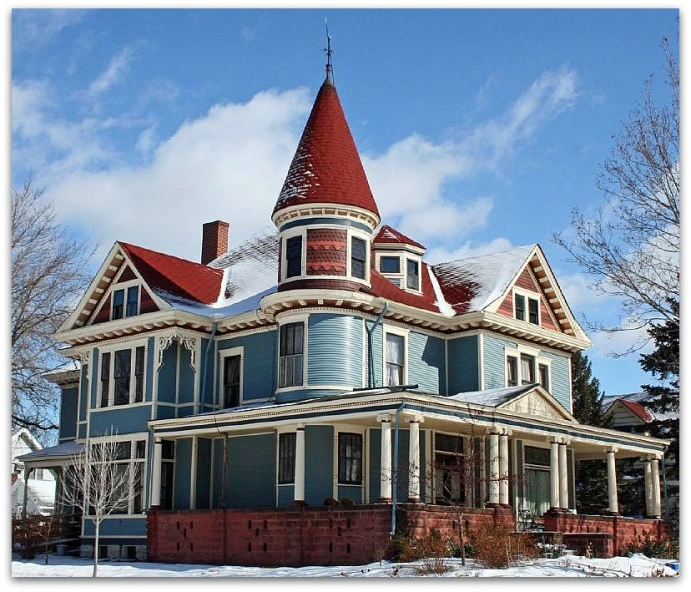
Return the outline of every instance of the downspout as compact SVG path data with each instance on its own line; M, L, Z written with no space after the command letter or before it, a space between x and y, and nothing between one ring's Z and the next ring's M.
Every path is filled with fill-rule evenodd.
M209 353L218 329L218 322L214 322L212 326L212 331L205 349L202 371L202 380L200 398L200 412L204 413L204 406L206 402L206 383L208 364Z
M396 417L394 437L394 455L392 471L392 498L391 525L390 536L393 537L396 531L396 509L397 501L398 479L398 461L399 433L400 414L407 404L404 401L397 409L395 413Z
M374 388L374 372L373 349L373 334L377 327L379 326L388 307L388 302L384 300L384 306L370 329L365 321L365 325L368 335L368 388Z

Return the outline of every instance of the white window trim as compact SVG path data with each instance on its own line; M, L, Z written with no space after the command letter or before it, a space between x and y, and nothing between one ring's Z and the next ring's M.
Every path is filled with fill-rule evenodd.
M535 383L539 385L539 365L542 364L548 366L548 375L550 386L552 382L552 378L551 359L541 356L542 350L522 345L518 345L515 347L509 347L505 346L504 351L504 385L508 387L508 364L507 357L515 357L517 361L517 386L522 386L523 379L522 374L521 355L525 355L532 356L535 361Z
M371 251L371 236L367 233L357 229L347 228L347 234L346 238L347 242L346 274L349 279L358 282L368 284L370 283ZM353 276L352 271L352 238L354 237L361 239L365 242L365 278L358 278Z
M333 498L338 500L338 487L358 487L362 489L364 499L365 492L368 491L369 459L367 453L369 445L367 438L367 429L362 426L343 424L334 424L334 437L333 460ZM339 435L342 433L350 433L362 435L362 484L340 483L339 478Z
M293 425L277 427L275 431L276 435L275 444L275 474L274 483L277 488L286 487L295 487L295 476L293 476L293 482L289 483L279 483L280 459L280 436L283 434L288 434L290 433L297 434L297 426ZM278 490L276 501L278 504ZM297 465L297 456L294 461Z
M110 311L109 320L121 320L131 318L126 316L127 306L127 293L129 288L135 286L139 288L138 292L137 307L137 317L141 311L141 305L142 283L138 278L124 282L119 282L111 287L110 296ZM113 319L114 293L119 290L123 290L123 316L119 319Z
M218 392L218 396L216 402L218 408L223 408L222 405L224 381L225 375L224 377L225 358L239 356L240 360L239 389L239 405L242 405L244 401L244 346L238 346L232 348L219 350L220 372L220 379Z
M403 370L402 383L403 385L408 384L408 339L410 331L411 330L390 325L384 324L382 334L382 383L385 383L387 378L387 335L390 334L397 335L403 337ZM384 387L397 385L392 385L384 384Z
M400 287L408 292L418 294L422 294L422 280L423 282L422 273L422 257L416 256L406 253L403 259L405 267L404 274L404 284ZM418 289L408 288L408 261L415 261L418 266Z
M528 290L515 286L512 288L512 302L513 318L518 321L523 322L538 327L542 327L541 308L541 297L540 293ZM515 298L516 294L523 296L525 299L525 319L521 320L516 317ZM538 322L537 324L529 322L529 299L536 300L538 304L537 308L538 316Z
M281 393L304 389L308 386L308 356L309 334L309 314L305 313L283 317L278 321L276 352L276 393ZM303 323L303 381L302 385L296 385L280 387L280 331L282 326L293 323Z
M281 282L286 281L292 281L306 277L306 262L307 228L303 226L299 227L289 229L281 233ZM301 253L301 263L300 274L298 275L287 277L287 240L297 236L302 236Z
M148 357L148 339L130 342L122 342L102 347L99 347L97 362L97 392L96 405L94 409L110 409L121 408L136 405L151 404L146 399L146 392ZM114 382L115 352L129 350L131 351L130 367L129 403L125 405L114 405ZM144 396L144 401L134 403L135 391L136 349L139 347L144 347L144 372L143 376ZM102 384L102 362L104 353L111 353L109 372L108 406L101 406L102 396L101 390Z

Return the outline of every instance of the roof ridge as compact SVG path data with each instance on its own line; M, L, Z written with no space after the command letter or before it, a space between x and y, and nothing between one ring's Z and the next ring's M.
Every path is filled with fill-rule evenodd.
M212 268L207 265L188 259L175 255L151 249L123 241L118 240L117 243L129 249L137 249L158 255L178 260L186 263L191 264L214 271L218 271L214 268Z

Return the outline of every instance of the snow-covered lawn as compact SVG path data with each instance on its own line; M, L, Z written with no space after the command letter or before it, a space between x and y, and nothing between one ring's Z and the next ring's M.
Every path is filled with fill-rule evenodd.
M366 577L388 578L395 577L559 577L675 577L679 573L669 566L670 560L654 559L638 554L631 557L618 557L610 559L590 559L579 556L566 556L554 559L542 559L505 569L485 569L478 566L470 559L463 568L460 559L445 559L444 563L449 569L441 575L420 573L421 562L405 563L377 562L359 566L309 567L295 568L262 568L250 567L130 562L102 560L98 568L99 577L166 577L181 577L244 578L248 577L271 578L301 577L318 578L334 577L339 578ZM92 560L49 555L47 565L43 556L30 560L13 559L11 577L92 577Z

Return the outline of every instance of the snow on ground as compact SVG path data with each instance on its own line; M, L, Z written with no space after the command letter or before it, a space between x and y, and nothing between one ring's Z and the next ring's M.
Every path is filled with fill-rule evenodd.
M554 559L542 559L506 569L483 569L469 559L463 568L460 559L445 559L444 563L450 569L440 576L433 574L423 576L418 572L421 562L405 563L377 562L359 566L309 567L293 568L283 567L273 568L132 562L102 560L97 568L99 577L117 578L170 577L243 578L292 578L296 577L319 578L349 578L472 577L525 577L529 578L556 577L675 577L679 573L668 565L672 561L660 559L651 559L643 555L637 554L630 557L618 557L610 559L590 559L579 556L565 556ZM11 576L29 578L92 577L92 560L49 555L47 565L42 555L33 560L23 560L13 557Z

